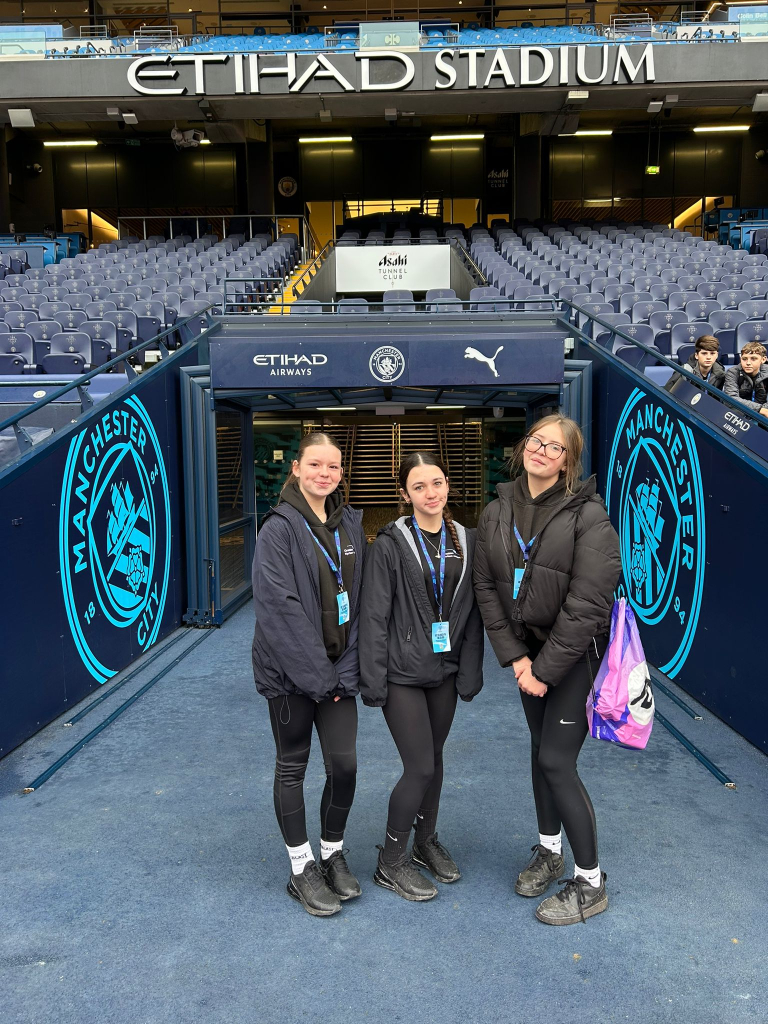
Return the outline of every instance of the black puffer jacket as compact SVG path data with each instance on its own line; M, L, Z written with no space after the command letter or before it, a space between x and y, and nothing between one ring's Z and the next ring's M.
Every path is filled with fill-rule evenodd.
M708 383L713 387L722 389L726 371L722 364L718 361L714 361L709 374ZM692 353L686 363L686 368L695 376L699 378L704 379L698 364L695 353ZM665 385L664 389L671 392L681 380L687 380L680 372L674 372Z
M301 512L283 501L265 517L256 541L252 572L253 591L256 620L252 650L252 662L257 690L267 698L300 692L318 702L334 696L348 697L357 695L359 676L358 647L359 601L367 543L362 527L362 512L344 506L341 523L356 552L353 581L350 593L350 629L346 649L335 662L328 657L323 636L320 571L313 542Z
M386 705L389 684L409 685L427 688L437 686L454 674L456 689L463 700L470 700L482 689L483 629L472 586L472 569L476 533L455 524L464 557L461 576L455 590L447 618L450 630L451 652L437 654L432 650L431 625L435 618L428 595L422 566L413 536L403 517L382 529L367 556L360 616L360 692L364 703L369 706Z
M538 529L517 599L513 598L514 578L512 494L515 482L498 485L498 498L487 506L479 520L474 569L475 591L485 627L500 664L505 668L528 653L526 638L529 630L547 638L533 663L532 672L538 680L556 686L587 650L593 636L601 636L609 631L613 594L621 569L618 538L596 489L593 476L575 493L553 507Z

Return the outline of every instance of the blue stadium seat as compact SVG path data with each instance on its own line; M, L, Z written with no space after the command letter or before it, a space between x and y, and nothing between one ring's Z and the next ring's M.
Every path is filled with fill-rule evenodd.
M50 352L43 358L43 370L47 373L52 373L83 374L91 364L91 341L87 334L79 332L68 332L54 335L50 343Z
M36 321L40 318L35 311L29 310L23 310L21 311L11 311L6 313L4 318L7 325L11 331L18 331L23 332L27 330L27 325L32 322Z
M314 315L323 313L323 304L318 300L297 300L287 307L288 310L291 315Z
M762 320L768 318L768 301L764 300L751 299L739 303L738 310L746 315L747 319L752 320Z
M696 321L692 322L675 324L671 329L670 334L670 354L671 358L677 358L679 349L683 345L692 345L700 336L713 334L713 330L709 322Z
M707 321L711 312L722 309L716 299L711 299L701 298L686 303L684 309L689 320L694 321Z
M678 310L669 310L652 313L649 319L649 323L654 333L654 343L666 356L671 354L671 341L670 334L672 326L677 323L685 323L689 322L685 312Z
M345 315L356 314L367 314L369 311L369 306L367 300L359 298L343 298L338 301L336 308L337 313Z
M27 332L10 332L8 333L0 333L0 374L34 373L37 369L34 340Z
M768 344L768 321L746 320L736 326L735 345L736 352L739 353L744 345L749 342L758 342L764 345Z
M722 309L737 309L742 301L746 301L750 299L750 295L742 289L730 289L718 292L717 299Z

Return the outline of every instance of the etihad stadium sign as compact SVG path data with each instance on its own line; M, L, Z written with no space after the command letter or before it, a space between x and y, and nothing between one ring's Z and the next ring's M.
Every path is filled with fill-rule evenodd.
M525 46L512 49L452 48L413 54L395 49L367 50L351 53L188 53L144 56L132 62L127 71L128 86L141 95L282 95L308 93L357 93L395 91L484 90L544 87L637 85L656 82L654 47L650 44L632 45Z

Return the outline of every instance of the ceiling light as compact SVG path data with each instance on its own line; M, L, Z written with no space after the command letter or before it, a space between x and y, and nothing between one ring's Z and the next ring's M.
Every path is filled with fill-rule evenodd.
M445 403L447 404L433 405L429 405L425 406L425 410L435 410L458 409L463 409L467 407L464 405L455 405Z
M202 139L200 140L199 141L199 145L210 145L212 140L208 139Z
M8 112L10 118L11 126L15 128L35 127L35 122L31 109L25 108L20 108L16 109L9 109Z
M655 100L648 103L647 112L653 114L659 113L662 109L664 104L664 100Z
M355 407L347 406L343 406L323 407L316 407L316 411L330 412L343 411L357 411Z
M567 93L567 103L576 103L585 102L589 97L589 92L586 90L572 90Z
M613 130L577 130L576 132L570 133L564 133L564 135L583 136L610 136L613 134Z
M693 132L697 133L716 132L743 131L748 131L751 127L751 125L723 125L719 126L698 126L693 128Z
M122 116L124 123L129 124L134 124L134 125L138 123L138 119L137 115L133 112L125 112Z
M299 137L298 142L302 144L342 143L352 142L353 138L350 136L328 136L324 137Z
M477 133L475 134L453 135L449 134L443 135L433 135L430 137L430 141L453 141L484 140L484 133Z
M57 140L55 141L44 141L43 145L47 148L58 147L91 147L96 146L99 144L97 140Z

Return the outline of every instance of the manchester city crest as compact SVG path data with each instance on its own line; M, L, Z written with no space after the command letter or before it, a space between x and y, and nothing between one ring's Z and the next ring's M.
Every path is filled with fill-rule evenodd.
M694 435L688 426L658 401L636 388L624 407L617 426L608 471L606 505L620 536L624 591L642 624L655 628L654 640L660 671L673 678L683 666L693 643L701 606L705 566L705 521L701 475Z
M372 354L369 361L369 368L375 379L384 384L390 384L401 376L405 368L405 359L401 351L393 346L383 346L376 349Z
M128 659L120 653L126 643L131 652L148 648L157 638L166 599L169 577L171 540L169 494L165 464L155 429L143 404L132 396L112 408L79 432L70 445L63 481L60 512L60 562L66 612L77 650L90 673L100 682L108 680Z

